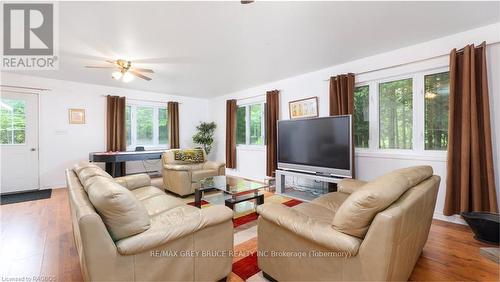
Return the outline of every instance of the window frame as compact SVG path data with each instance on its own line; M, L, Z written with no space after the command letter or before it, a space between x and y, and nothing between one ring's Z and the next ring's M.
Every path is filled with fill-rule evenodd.
M11 128L9 129L0 129L1 130L11 130L12 132L11 143L0 143L0 146L24 146L28 143L26 143L27 135L27 128L26 126L28 122L27 109L27 105L28 107L26 100L14 98L4 98L2 99L11 100L16 100L23 101L24 103L24 117L25 121L24 128L18 128L14 127L14 108L13 110L11 115L10 115L12 119L11 124ZM15 136L14 131L16 131L17 130L24 130L25 137L23 143L14 143Z
M384 157L402 159L415 159L443 161L447 156L447 150L425 150L424 138L425 116L425 75L437 74L445 72L449 72L449 66L444 67L437 67L424 70L420 70L399 75L382 76L378 78L367 79L356 83L354 87L364 86L369 85L369 137L368 148L355 148L355 152L357 156L377 157ZM412 124L412 149L380 149L379 145L380 131L380 122L379 117L380 113L379 102L380 101L379 84L399 80L412 78L413 103Z
M163 103L144 101L133 101L131 102L126 102L126 107L128 106L132 107L130 108L131 144L127 144L127 150L134 150L138 146L142 146L146 149L152 150L157 149L169 149L169 140L170 136L167 136L167 144L159 144L159 119L158 117L159 109L165 109L167 114L167 131L168 129L168 110L167 103ZM145 145L137 144L137 107L146 107L153 108L153 122L152 126L153 130L153 144Z
M369 93L368 96L368 147L355 147L355 151L365 152L370 151L370 148L372 148L372 144L373 136L371 121L373 120L372 117L373 113L372 112L372 105L375 93L372 90L372 85L368 82L363 82L359 83L356 83L355 88L359 87L368 86ZM354 120L354 115L352 118L353 122ZM354 133L353 131L353 135L354 137ZM351 130L354 130L354 126L353 129Z
M255 101L244 103L238 104L237 107L245 107L245 144L236 144L237 149L248 149L259 150L264 149L266 145L265 142L265 112L266 102L262 100ZM262 109L261 118L261 135L263 142L261 145L257 144L250 144L250 106L260 104Z

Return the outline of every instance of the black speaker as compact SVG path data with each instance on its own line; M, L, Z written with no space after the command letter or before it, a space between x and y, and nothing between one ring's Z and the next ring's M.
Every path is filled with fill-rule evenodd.
M498 245L500 240L499 229L500 231L500 215L496 213L482 212L462 212L461 214L474 233L477 240L487 243L494 244Z

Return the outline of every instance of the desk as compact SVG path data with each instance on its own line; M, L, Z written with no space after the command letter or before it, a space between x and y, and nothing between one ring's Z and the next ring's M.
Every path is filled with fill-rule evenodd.
M121 166L122 162L160 159L164 151L164 150L152 150L148 151L133 151L111 152L97 152L89 153L89 162L102 162L106 163L105 168L106 172L107 172L114 177L122 176L121 171Z

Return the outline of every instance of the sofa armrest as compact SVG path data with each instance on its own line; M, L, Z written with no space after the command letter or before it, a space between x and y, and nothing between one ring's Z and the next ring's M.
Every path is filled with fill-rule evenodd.
M224 167L225 169L225 163L220 162L208 161L204 163L203 167L204 169L219 170L219 169Z
M143 173L141 174L137 174L120 177L114 178L115 182L125 187L130 190L133 190L142 187L151 185L151 180L148 174Z
M362 240L358 238L340 232L334 229L332 225L327 223L318 221L311 218L306 215L299 212L284 205L270 202L263 205L258 206L257 211L263 218L281 227L286 229L295 234L320 245L334 251L345 253L346 258L356 255Z
M337 191L349 194L353 193L355 191L362 186L368 182L354 179L342 179L337 185Z
M187 165L173 164L165 164L163 165L164 169L168 170L181 171L191 171L191 166Z
M212 226L228 221L232 220L233 216L233 211L225 206L218 205L202 209L199 209L197 213L189 213L185 216L181 211L179 217L183 216L186 218L181 218L173 223L166 225L152 225L151 228L143 232L115 242L119 253L123 255L132 255L137 254L160 247L162 245L198 231L207 227Z

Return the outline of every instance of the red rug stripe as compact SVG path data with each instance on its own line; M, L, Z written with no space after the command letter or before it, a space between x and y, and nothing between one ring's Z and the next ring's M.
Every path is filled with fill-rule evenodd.
M238 227L239 226L258 219L258 214L255 212L254 212L234 219L233 220L233 225L234 227Z
M302 201L294 199L290 200L281 204L285 205L289 207L293 207L294 206L302 203Z
M246 280L261 271L258 267L257 258L257 253L255 252L250 255L240 260L233 264L232 268L232 272L239 276L241 279Z
M202 206L208 204L210 203L204 200L202 200L201 203ZM189 202L188 205L194 206L195 204L195 202Z

